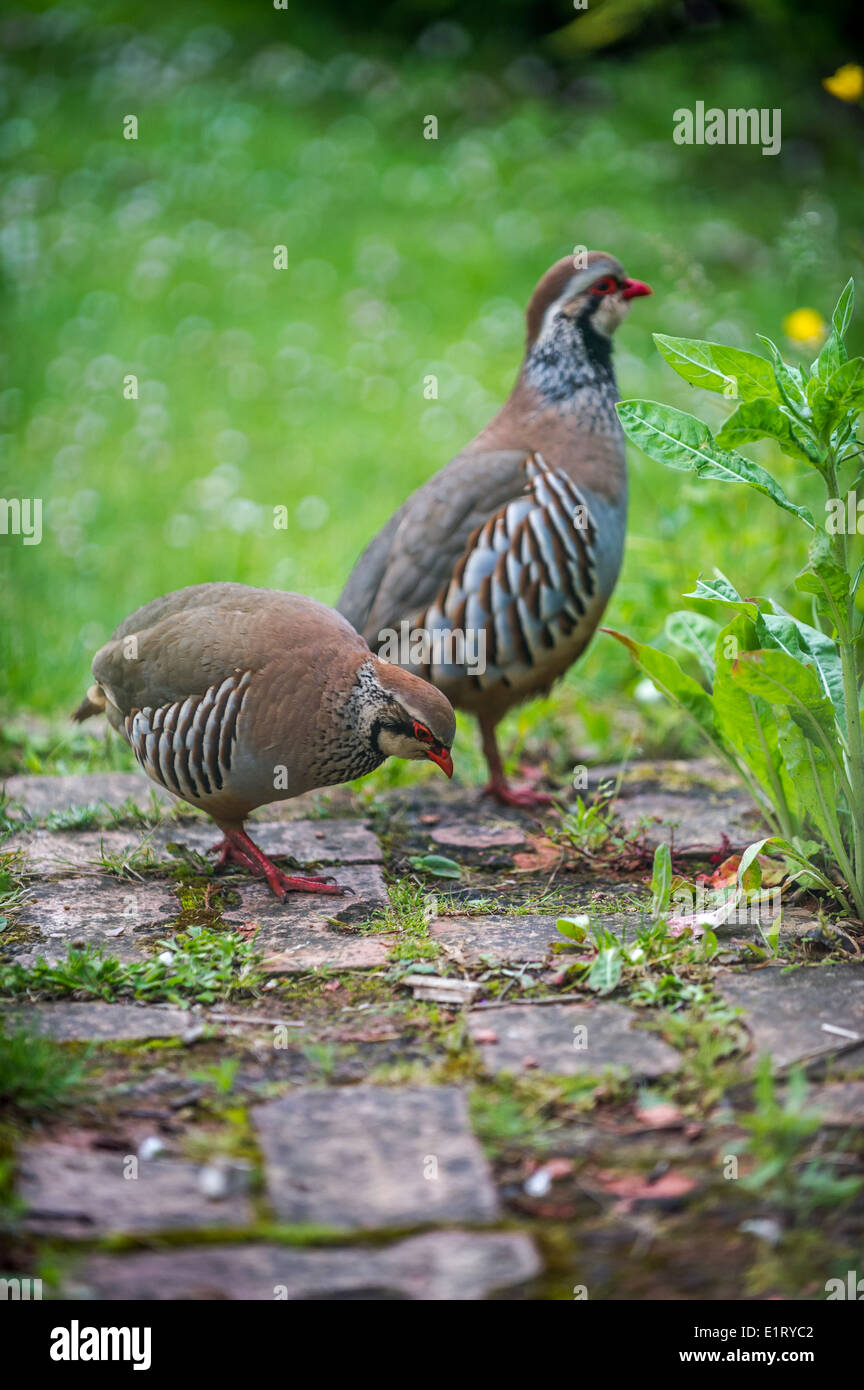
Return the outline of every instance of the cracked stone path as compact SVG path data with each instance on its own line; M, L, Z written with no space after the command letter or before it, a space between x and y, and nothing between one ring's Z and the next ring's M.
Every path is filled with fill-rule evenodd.
M245 874L213 877L221 931L240 931L263 955L264 986L255 998L205 1003L110 1002L86 997L0 1000L0 1022L7 1031L22 1025L83 1057L97 1078L83 1101L22 1141L15 1160L22 1232L36 1251L62 1242L57 1296L72 1299L458 1299L567 1297L573 1282L606 1281L633 1249L629 1210L685 1212L729 1137L690 1125L649 1097L689 1076L687 1056L664 1035L656 1013L585 993L556 997L561 958L557 917L584 911L627 942L634 940L647 872L599 891L591 876L557 876L537 860L537 819L492 810L472 793L425 788L391 795L390 815L373 822L357 802L303 803L260 813L253 831L264 852L335 877L353 893L343 898L294 895L283 904ZM24 868L25 899L0 943L4 963L63 962L70 947L95 946L123 963L147 961L184 925L179 873L205 885L201 862L215 835L202 819L136 824L134 810L154 819L174 805L134 772L62 777L12 777L6 785L12 829L0 847ZM742 970L740 950L761 937L755 922L717 932L724 953L714 977L718 995L740 1019L744 1074L765 1051L781 1069L799 1060L830 1066L816 1096L825 1127L845 1131L864 1125L864 970L857 959ZM647 849L664 840L686 859L743 847L759 832L752 806L710 769L696 789L701 764L637 768L621 787L621 822L639 829ZM446 855L462 866L459 884L429 880L424 936L416 951L390 925L388 885L410 871L416 853ZM542 1135L543 1103L523 1088L553 1086L566 1096L589 1084L585 1112ZM554 1275L539 1222L561 1222L574 1252L566 1275ZM669 1274L674 1297L718 1297L708 1273ZM806 941L816 920L801 906L785 914L788 938ZM661 1176L648 1185L625 1164L648 1153ZM613 1213L612 1227L595 1233L598 1205ZM617 1117L602 1106L620 1094L629 1097ZM104 1247L122 1236L131 1246L121 1253ZM593 788L618 770L596 769Z

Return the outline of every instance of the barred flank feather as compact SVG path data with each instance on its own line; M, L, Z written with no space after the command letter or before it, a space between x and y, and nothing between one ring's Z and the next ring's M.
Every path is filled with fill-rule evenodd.
M227 677L219 686L213 685L202 695L156 708L133 709L125 721L130 742L137 759L149 776L169 790L187 799L200 799L222 790L231 768L232 749L236 740L237 723L253 673L246 671L240 676Z
M527 483L524 495L502 507L472 534L450 581L412 626L427 629L484 629L486 634L487 672L476 679L481 687L506 678L508 670L533 668L549 652L572 637L597 589L595 561L596 526L578 489L565 473L549 468L537 452L525 462Z

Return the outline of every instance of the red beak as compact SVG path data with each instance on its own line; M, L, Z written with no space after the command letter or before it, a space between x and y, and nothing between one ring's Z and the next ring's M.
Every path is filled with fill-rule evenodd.
M448 778L452 778L453 774L453 764L450 751L442 746L427 749L427 757L441 767Z
M625 301L637 297L651 295L653 292L650 286L643 282L628 278L624 283L622 297Z

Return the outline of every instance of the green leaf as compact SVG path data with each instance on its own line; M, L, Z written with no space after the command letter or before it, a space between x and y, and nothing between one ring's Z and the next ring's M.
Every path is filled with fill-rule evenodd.
M573 918L569 917L563 917L556 920L556 928L560 934L573 941L578 942L584 941L587 936L588 917Z
M713 580L703 580L701 576L698 578L695 590L685 594L684 596L721 602L729 606L736 607L749 616L754 617L758 611L758 605L754 599L743 599L731 583L721 571L715 569Z
M810 463L822 463L826 456L826 449L805 430L790 410L765 397L741 403L735 411L725 422L716 437L718 444L731 448L768 437L774 439L788 456Z
M601 994L606 994L614 990L620 979L622 971L622 955L619 947L615 946L604 949L599 952L587 976L587 984L589 988Z
M775 377L781 396L796 413L801 413L806 417L809 413L809 407L805 390L803 373L798 368L786 363L775 343L769 338L760 334L756 335L768 350Z
M793 655L797 654L811 660L818 674L823 691L833 704L836 716L845 736L845 712L842 667L838 649L834 641L826 634L788 613L772 599L773 614L760 613L755 621L759 646L776 646Z
M772 807L782 810L794 806L794 789L786 784L778 743L775 711L768 702L750 693L732 678L732 668L741 651L759 646L754 622L746 613L736 615L718 635L715 651L716 671L712 699L717 736L735 750L753 775L755 786Z
M719 628L718 624L708 616L697 611L679 610L667 616L664 627L668 637L679 646L696 656L709 679L713 678L714 668L713 650Z
M732 667L732 676L745 690L775 705L787 706L792 717L808 738L816 741L840 763L843 756L838 741L833 701L824 696L820 679L813 665L803 664L782 650L742 651Z
M809 565L795 578L795 586L802 592L816 594L829 609L831 600L837 605L844 604L849 592L849 577L846 571L836 562L834 548L825 530L817 529L809 548Z
M652 879L651 883L652 895L651 915L656 918L662 915L669 906L673 873L670 848L668 844L664 842L657 845L654 855Z
M852 316L854 301L854 279L850 278L840 295L832 315L832 325L840 338L845 338Z
M858 415L864 408L864 358L856 357L846 362L825 380L816 379L812 397L812 408L815 428L824 432L833 430L843 423L849 414Z
M822 382L828 381L846 361L848 356L844 343L833 326L817 357L810 366L811 374Z
M603 632L614 637L625 646L636 664L666 696L688 714L711 740L715 741L710 697L699 683L685 672L673 657L647 645L639 643L623 634L609 628L601 628Z
M694 339L672 337L662 334L653 334L654 341L660 353L671 367L690 384L723 394L727 398L748 401L761 397L781 399L770 363L758 355L723 345Z
M797 516L812 528L814 523L808 510L791 502L779 484L764 468L741 455L723 449L716 444L707 426L693 416L655 402L637 400L620 403L617 409L622 426L631 440L651 457L679 470L693 472L702 477L730 482L745 483L772 499L779 507Z
M780 749L788 775L796 787L806 816L806 824L816 829L829 841L837 832L835 807L837 794L833 769L823 749L811 740L788 714L782 712L778 717L778 732Z
M461 878L461 869L458 863L444 856L432 854L414 856L410 861L413 867L437 877L450 878Z

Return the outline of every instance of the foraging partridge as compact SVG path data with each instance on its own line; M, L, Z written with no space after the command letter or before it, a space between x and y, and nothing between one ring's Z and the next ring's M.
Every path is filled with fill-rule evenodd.
M125 737L150 779L211 815L223 833L219 865L234 861L263 877L279 898L288 891L341 892L331 881L287 875L270 862L244 831L243 822L253 808L316 788L348 781L374 770L389 756L432 760L452 777L451 746L456 724L450 703L437 689L410 673L378 659L343 617L321 603L299 595L229 583L210 583L179 590L148 603L126 619L92 661L96 684L72 717L80 721L104 709L111 725Z
M611 357L611 338L634 298L652 293L646 284L628 278L616 258L591 251L580 265L572 257L558 261L539 281L528 304L526 354L510 397L488 426L449 464L413 493L365 549L347 582L337 607L377 651L401 633L400 663L436 684L454 705L477 715L490 776L486 791L505 804L530 805L549 800L544 794L511 788L505 779L495 727L507 709L549 688L581 654L595 630L617 580L623 552L627 502L624 436L616 415L617 388Z

